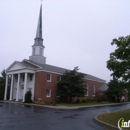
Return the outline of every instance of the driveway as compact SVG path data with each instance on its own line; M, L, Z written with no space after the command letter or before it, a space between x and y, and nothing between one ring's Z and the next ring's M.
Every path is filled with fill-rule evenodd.
M105 130L105 128L101 126L100 126L93 121L93 118L97 115L102 113L106 113L106 112L119 110L126 109L130 108L130 104L126 104L113 106L111 106L93 107L80 109L70 110L56 109L41 107L32 106L28 106L17 104L15 104L0 102L0 130Z

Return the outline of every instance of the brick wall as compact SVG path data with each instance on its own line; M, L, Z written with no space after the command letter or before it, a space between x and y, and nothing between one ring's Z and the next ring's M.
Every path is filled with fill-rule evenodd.
M57 93L57 78L58 74L51 73L47 72L36 72L36 78L35 87L35 91L34 100L37 101L38 101L38 98L41 98L42 101L47 101L51 100L55 101L57 96L56 97ZM46 89L51 89L51 97L46 97ZM48 82L47 79L47 74L51 74L52 78L51 77L51 82Z
M58 74L46 72L41 71L43 72L36 72L36 78L35 87L35 91L34 100L37 101L39 100L37 99L41 99L41 101L48 101L50 100L55 101L57 97L57 78ZM96 99L97 96L96 93L99 89L104 83L103 82L99 82L90 80L85 80L85 81L88 85L88 96L86 96L82 98L80 98L80 100L87 99L87 98L92 99ZM51 97L46 97L46 89L51 89ZM47 82L47 74L51 74L52 76L51 82ZM92 85L95 85L95 96L92 95ZM73 98L74 103L75 102L77 98Z
M86 98L95 99L96 97L96 93L99 89L104 83L103 82L99 82L90 80L84 80L87 82L88 86L88 96L86 96ZM92 95L92 85L95 85L95 96Z
M104 83L102 82L100 82L89 80L88 81L87 79L83 81L88 84L88 96L80 97L80 99L79 97L80 101L87 99L97 99L98 97L97 92L99 89ZM92 95L92 85L95 85L95 96ZM78 97L74 97L73 99L72 97L72 102L76 102L77 98Z

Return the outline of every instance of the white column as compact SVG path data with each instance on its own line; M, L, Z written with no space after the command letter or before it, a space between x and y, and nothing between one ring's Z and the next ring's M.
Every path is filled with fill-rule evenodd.
M13 79L14 81L14 75L12 74L11 80L11 84L10 95L10 99L8 100L12 100L12 96L13 86L13 81L14 83Z
M34 101L34 97L35 85L35 72L33 75L33 82L32 95L32 101Z
M20 74L19 72L18 77L17 88L16 97L16 101L20 100L19 99L19 90L20 78Z
M27 85L27 73L25 73L25 75L24 86L23 99L23 103L25 101L25 97Z
M4 96L4 100L7 100L7 93L8 81L8 75L6 75L6 79L5 90Z

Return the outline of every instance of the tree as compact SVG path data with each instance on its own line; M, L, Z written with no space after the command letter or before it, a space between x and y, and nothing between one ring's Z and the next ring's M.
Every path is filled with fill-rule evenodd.
M66 71L63 75L61 80L58 84L58 92L61 98L62 97L70 97L70 103L72 99L72 97L77 97L84 96L85 92L85 85L82 83L84 82L83 79L84 75L80 73L76 72L79 70L78 67L76 67L71 71Z
M6 73L4 69L1 73L2 77L0 77L0 100L3 100L4 98L5 87L6 77ZM7 101L9 99L10 93L11 79L10 75L8 78L7 94Z
M117 38L119 39L113 39L112 43L110 44L112 45L116 45L116 50L114 52L110 53L110 58L107 62L107 68L111 71L112 71L114 72L110 75L113 76L115 78L119 78L117 79L121 78L123 82L124 81L130 82L130 35L129 35L125 37L122 37L124 36Z
M119 99L123 94L123 83L117 80L118 79L112 79L114 80L110 80L110 82L108 84L108 88L106 92L106 94L108 97L110 101L115 101L115 98Z
M2 77L2 79L5 83L6 77L6 73L4 69L1 73Z
M25 95L25 103L32 103L32 98L31 100L32 95L31 91L27 91Z
M5 71L4 69L1 73L2 77L0 77L0 100L3 100L4 98L5 85L6 75Z

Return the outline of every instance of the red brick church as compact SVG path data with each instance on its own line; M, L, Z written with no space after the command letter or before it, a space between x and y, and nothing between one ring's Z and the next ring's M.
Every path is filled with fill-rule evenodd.
M62 79L60 78L67 69L47 64L46 63L46 58L44 55L44 50L45 46L43 45L42 30L42 6L41 4L40 11L36 35L36 38L34 39L34 43L32 47L32 54L29 58L29 60L27 59L22 60L24 61L14 61L6 70L6 82L4 100L8 99L7 98L7 90L9 75L11 78L10 92L10 96L9 100L22 101L24 102L24 98L27 91L31 91L32 95L32 100L35 101L42 100L40 101L45 101L50 100L55 101L57 97L57 82ZM84 80L86 81L86 93L84 96L91 99L96 98L96 94L99 90L105 86L106 88L106 81L97 77L93 76L89 74L85 74Z

